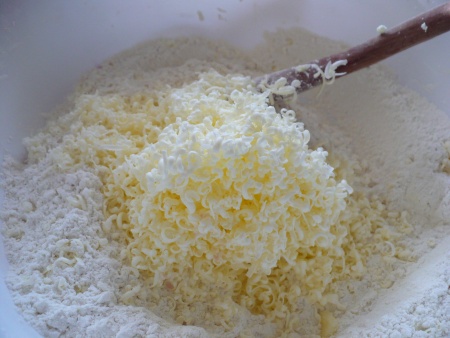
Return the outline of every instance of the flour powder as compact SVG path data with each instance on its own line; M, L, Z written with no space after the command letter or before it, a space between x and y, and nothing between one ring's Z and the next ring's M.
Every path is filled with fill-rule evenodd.
M202 38L184 38L176 40L156 40L136 47L108 60L83 78L75 92L50 120L46 129L25 143L31 150L25 164L7 158L3 166L2 184L7 196L2 213L4 243L10 265L7 283L17 307L27 321L45 337L234 337L238 336L275 337L278 329L259 315L255 315L242 308L233 328L226 330L220 326L220 318L204 318L212 309L209 304L196 304L190 309L196 325L184 325L176 320L175 306L161 289L160 299L148 299L144 295L146 276L126 263L125 242L119 233L105 232L102 181L105 171L84 167L63 173L51 155L51 150L57 146L75 121L71 113L75 99L83 94L133 93L140 90L154 90L168 85L178 87L197 79L199 73L214 69L222 74L237 73L252 76L304 63L345 47L339 44L298 29L290 29L267 34L265 42L251 51L240 51L224 43L212 42ZM360 194L383 205L385 220L400 220L406 228L397 235L395 255L375 255L367 260L367 273L358 280L337 282L334 287L341 305L327 306L326 311L338 324L334 330L325 331L316 312L306 306L300 318L301 328L289 336L317 337L333 334L340 337L445 337L450 335L449 267L450 227L450 179L448 175L450 120L446 115L417 94L398 85L388 71L378 66L338 80L333 86L303 94L291 105L312 136L311 148L322 147L329 151L329 162ZM393 249L388 245L379 252Z

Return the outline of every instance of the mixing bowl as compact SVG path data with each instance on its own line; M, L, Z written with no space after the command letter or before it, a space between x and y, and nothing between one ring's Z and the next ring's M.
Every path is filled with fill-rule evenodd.
M369 2L356 0L333 2L326 0L281 1L267 0L219 0L215 1L139 0L131 2L121 0L81 1L21 1L0 1L0 159L9 154L22 161L26 156L21 141L24 137L32 134L44 125L43 113L50 111L69 94L81 74L94 67L107 57L145 40L160 37L200 35L215 39L223 39L240 47L249 48L262 41L263 32L285 27L300 26L321 35L351 44L355 44L377 35L376 28L381 24L391 27L399 22L444 2L427 0L382 0ZM447 59L450 54L450 35L446 34L383 62L398 76L399 82L417 91L450 115L450 67ZM5 254L0 242L0 337L39 337L21 318L14 308L4 281L8 266Z

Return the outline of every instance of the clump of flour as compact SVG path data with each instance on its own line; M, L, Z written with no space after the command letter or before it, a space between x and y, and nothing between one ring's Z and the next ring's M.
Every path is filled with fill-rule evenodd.
M449 156L443 144L450 139L450 124L447 117L420 97L396 85L389 75L377 68L338 81L332 89L324 90L318 100L313 92L306 95L299 104L292 104L299 118L312 133L312 148L322 146L330 152L329 162L340 177L348 180L364 202L364 210L379 209L380 219L371 220L401 227L395 254L383 255L392 251L388 243L377 249L380 254L367 261L368 271L359 281L335 283L334 289L344 306L328 306L324 319L331 313L341 324L342 335L350 334L420 336L418 332L428 332L438 336L448 333L448 321L445 316L449 301L444 289L449 277L448 269L432 277L435 290L387 314L374 329L364 327L352 332L348 326L380 306L376 300L393 291L398 280L407 276L415 261L449 233L446 221L450 213L448 184L449 176L439 170ZM3 213L5 246L11 266L8 283L15 302L28 322L45 336L111 336L198 337L225 334L219 318L202 318L209 313L213 314L216 306L198 303L189 307L196 326L177 323L175 305L170 299L167 288L159 289L160 299L145 298L146 275L127 264L124 239L117 233L104 231L104 203L102 191L102 177L106 171L82 167L63 173L48 151L60 144L74 120L73 114L51 122L46 130L34 138L27 165L19 165L10 159L5 165L3 184L6 192L6 201ZM279 69L335 51L340 45L299 30L289 30L268 34L266 43L247 53L228 46L196 38L154 41L121 54L86 76L73 98L81 94L135 93L142 90L158 90L167 84L176 87L197 79L197 74L214 69L223 74L235 72L253 76L274 68ZM241 308L233 328L226 331L229 336L276 336L276 327L259 316L250 314L245 308ZM333 329L320 331L320 319L305 303L299 320L302 328L296 335L324 335L332 333ZM416 318L425 312L428 321L419 323ZM66 112L73 108L70 101Z

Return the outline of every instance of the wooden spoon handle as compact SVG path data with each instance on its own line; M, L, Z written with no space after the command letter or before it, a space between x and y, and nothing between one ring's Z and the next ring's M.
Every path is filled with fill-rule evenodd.
M347 60L347 64L338 66L336 71L345 75L367 67L413 46L433 38L450 30L450 2L448 2L413 18L393 28L366 42L352 48L344 52L339 53L314 61L302 68L296 67L291 68L272 73L256 79L257 84L264 82L270 85L274 83L279 79L283 77L287 79L287 83L291 84L293 80L300 80L300 85L296 91L301 92L323 83L323 77L316 75L318 71L317 66L323 71L325 71L327 64L342 60Z

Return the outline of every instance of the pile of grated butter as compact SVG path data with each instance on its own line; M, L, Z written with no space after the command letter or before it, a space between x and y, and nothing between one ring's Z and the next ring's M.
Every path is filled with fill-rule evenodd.
M242 308L275 324L276 332L285 334L301 331L304 307L312 307L320 322L322 335L327 336L335 332L338 326L331 310L341 307L335 285L343 281L361 278L365 272L365 262L374 252L389 256L396 255L395 240L399 235L388 229L387 224L407 225L399 213L388 213L381 201L371 201L359 193L352 194L352 189L327 162L328 153L322 148L312 149L308 147L309 133L291 110L283 110L279 115L269 103L270 91L258 92L250 77L239 75L224 75L212 71L201 73L195 81L181 86L131 93L87 94L76 98L70 128L50 155L63 171L88 166L100 172L103 185L105 220L103 230L116 236L119 231L126 240L122 258L146 278L146 284L126 291L121 298L125 304L134 304L137 294L145 289L150 298L161 299L161 288L165 289L165 297L174 303L173 320L180 324L199 325L198 315L190 311L192 304L210 304L211 311L199 322L212 322L226 332L234 332L236 319Z

